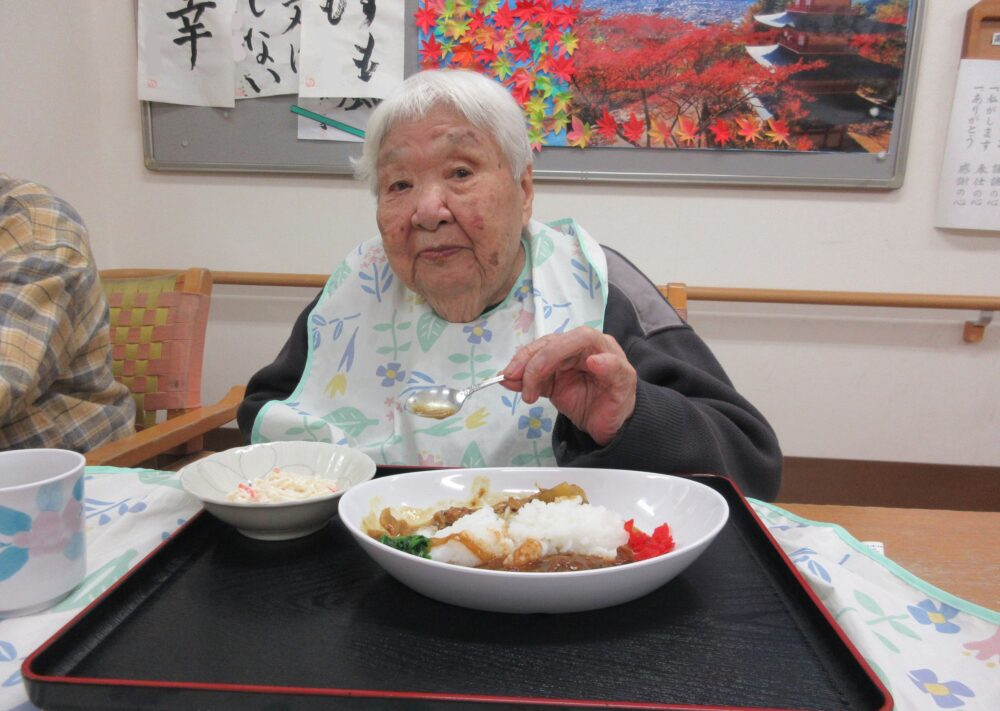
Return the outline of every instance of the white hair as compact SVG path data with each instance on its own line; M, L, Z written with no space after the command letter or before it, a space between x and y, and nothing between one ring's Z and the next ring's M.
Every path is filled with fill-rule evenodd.
M519 180L533 159L523 112L509 92L499 83L480 73L466 70L442 69L423 71L412 75L405 80L375 109L367 123L362 156L352 161L357 179L368 182L373 193L377 195L377 157L383 141L394 126L401 122L421 119L432 109L441 105L450 106L462 115L470 124L492 136L509 165L515 180Z

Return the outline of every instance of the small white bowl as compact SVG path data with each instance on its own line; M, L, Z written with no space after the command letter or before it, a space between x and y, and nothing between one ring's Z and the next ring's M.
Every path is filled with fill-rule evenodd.
M185 491L199 499L207 511L249 537L264 540L285 540L305 536L324 526L337 512L339 499L347 489L373 478L376 468L374 461L364 453L344 446L321 442L290 441L256 444L215 453L183 467L180 472L180 482ZM274 503L229 501L226 497L248 479L262 478L276 467L291 474L314 475L335 481L337 491L327 495L301 500Z
M419 593L443 602L479 610L512 613L562 613L598 609L630 601L658 589L688 567L713 541L728 520L729 508L724 498L710 487L690 479L637 471L581 468L486 468L425 471L378 478L354 487L340 501L339 517L362 548L392 576ZM564 481L582 486L590 502L607 507L649 534L662 523L668 524L676 544L675 550L657 557L614 567L570 572L514 572L471 568L430 560L397 550L372 539L362 528L362 520L373 511L386 507L408 506L421 509L469 499L476 477L489 479L489 490L517 496Z

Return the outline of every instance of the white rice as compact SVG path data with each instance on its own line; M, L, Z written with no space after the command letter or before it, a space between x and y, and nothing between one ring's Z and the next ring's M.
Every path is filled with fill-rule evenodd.
M452 526L442 529L432 536L436 539L443 539L456 534L464 532L467 537L472 538L478 548L488 553L491 558L499 558L507 556L514 548L507 531L507 523L489 507L484 507L457 520ZM473 567L486 562L457 538L432 547L430 553L431 559L458 565Z
M559 553L572 553L596 556L610 560L616 557L618 547L628 542L628 535L624 529L624 520L617 514L601 506L585 504L578 498L548 503L535 500L522 507L509 522L509 532L517 547L530 538L543 543L543 556Z
M628 542L628 535L624 529L624 520L617 514L601 506L584 504L579 497L548 503L539 500L531 501L506 519L495 514L491 508L485 507L456 521L453 525L434 534L433 538L442 539L464 531L463 538L472 538L475 547L488 552L493 560L504 556L508 563L516 557L519 563L550 555L564 553L596 556L609 560L615 560L618 547ZM486 563L457 537L442 545L433 546L430 553L433 560L467 566L474 566Z

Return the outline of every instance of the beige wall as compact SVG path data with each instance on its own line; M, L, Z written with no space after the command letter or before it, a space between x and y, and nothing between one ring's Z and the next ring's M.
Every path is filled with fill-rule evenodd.
M88 223L101 267L203 265L217 270L327 272L351 244L374 233L373 201L363 188L344 177L154 173L144 169L136 92L133 0L0 0L0 170L46 183L73 201ZM928 0L906 177L902 189L886 192L649 185L539 184L535 215L545 220L572 214L601 241L623 251L659 283L675 280L697 285L1000 295L1000 233L950 233L932 227L937 181L968 0ZM880 309L693 304L691 318L740 388L768 415L790 455L1000 466L1000 323L990 326L983 344L963 344L960 324L975 313ZM204 396L214 399L273 357L309 293L217 287L210 327Z

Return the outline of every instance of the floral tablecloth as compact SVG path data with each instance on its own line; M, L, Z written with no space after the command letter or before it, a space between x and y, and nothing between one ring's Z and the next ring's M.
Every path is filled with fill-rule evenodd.
M958 598L918 578L858 540L840 526L809 521L773 505L753 500L751 505L829 611L891 693L897 710L959 709L993 711L1000 709L1000 614Z
M81 585L53 608L35 615L0 619L0 711L27 711L38 708L28 701L20 670L25 658L201 508L199 502L182 490L176 473L147 470L88 466L85 477L84 496L87 548L87 574Z
M959 599L920 580L834 525L807 521L771 504L750 502L773 535L892 694L897 709L932 710L953 708L989 711L1000 709L1000 614ZM176 473L149 470L88 467L85 485L87 575L83 583L67 598L48 611L31 616L0 619L0 711L27 711L37 708L27 700L19 668L28 655L201 508L197 501L182 491Z

